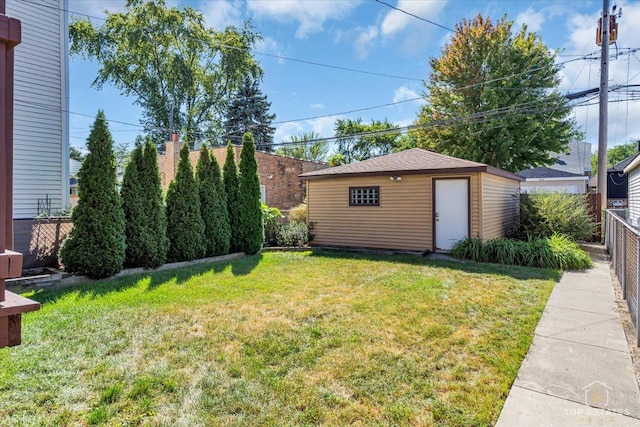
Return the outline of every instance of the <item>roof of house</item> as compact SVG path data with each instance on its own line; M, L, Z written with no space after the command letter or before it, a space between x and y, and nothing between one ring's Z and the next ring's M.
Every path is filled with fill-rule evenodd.
M607 169L607 172L618 172L622 173L624 170L640 153L636 153L626 158Z
M548 166L548 168L582 175L586 172L591 172L591 144L583 141L571 141L568 145L566 152L556 153L550 153L551 158L556 158L556 162L553 164Z
M563 171L546 167L538 167L519 172L516 174L526 179L563 178L571 179L572 178L580 178L584 179L588 178L584 175L568 172Z
M516 180L523 181L521 177L514 174L485 164L444 155L427 150L416 148L373 158L350 164L304 173L299 176L308 179L331 178L351 176L383 175L389 173L420 174L485 172Z

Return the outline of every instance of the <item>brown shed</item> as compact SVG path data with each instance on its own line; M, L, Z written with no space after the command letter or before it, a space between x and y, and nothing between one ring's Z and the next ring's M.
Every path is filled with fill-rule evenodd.
M300 176L307 181L308 219L314 238L311 244L366 248L379 248L418 251L448 251L456 241L469 236L479 237L485 240L501 237L515 224L519 211L519 189L522 178L512 173L480 163L456 158L416 148L347 165L304 173Z

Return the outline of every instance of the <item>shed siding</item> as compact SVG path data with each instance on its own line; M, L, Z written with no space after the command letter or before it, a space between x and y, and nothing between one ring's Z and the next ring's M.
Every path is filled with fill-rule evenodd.
M471 177L471 233L477 235L479 231L479 214L480 210L478 174L461 175L403 175L401 181L391 182L388 175L367 177L343 177L312 180L308 181L308 217L314 236L312 244L351 247L382 248L417 251L432 250L432 177ZM366 187L379 185L379 206L349 206L349 187Z
M34 218L37 213L37 201L48 196L51 201L52 213L69 206L68 139L67 109L68 111L66 41L67 30L64 0L43 0L36 2L8 0L6 6L8 15L22 20L22 42L15 49L14 157L13 218Z
M502 237L515 225L519 212L519 182L514 180L484 173L483 172L482 177L482 238L485 240Z
M628 216L627 221L632 225L636 226L640 226L640 168L636 168L628 173L629 181L628 206Z

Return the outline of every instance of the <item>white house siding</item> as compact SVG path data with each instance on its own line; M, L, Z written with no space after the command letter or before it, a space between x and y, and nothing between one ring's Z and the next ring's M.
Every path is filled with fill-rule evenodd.
M629 224L636 226L640 226L640 168L636 167L628 173L629 180L628 195L628 215L627 219Z
M22 20L22 41L15 49L14 153L13 218L18 219L32 218L37 215L38 199L49 197L52 213L69 206L68 141L68 106L67 21L65 0L39 0L35 1L7 0L7 15Z

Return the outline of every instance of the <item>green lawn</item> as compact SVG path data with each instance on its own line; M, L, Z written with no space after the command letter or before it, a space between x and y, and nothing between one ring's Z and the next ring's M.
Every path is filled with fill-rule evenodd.
M532 338L534 330L559 271L467 263L435 262L409 256L379 256L324 252L267 253L234 261L89 284L68 289L30 295L44 304L39 312L24 315L23 346L0 350L0 423L4 426L123 425L204 426L227 425L439 425L474 426L494 424Z

